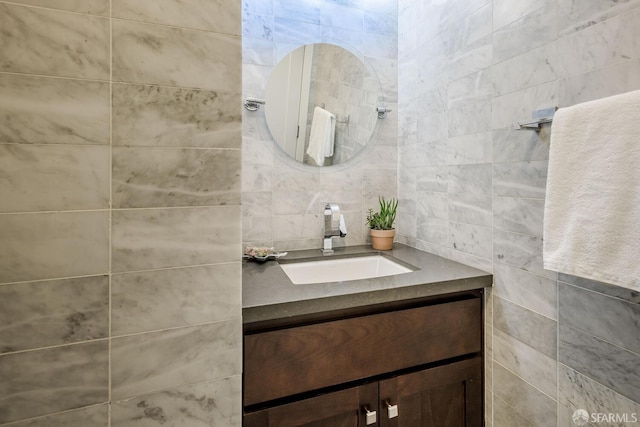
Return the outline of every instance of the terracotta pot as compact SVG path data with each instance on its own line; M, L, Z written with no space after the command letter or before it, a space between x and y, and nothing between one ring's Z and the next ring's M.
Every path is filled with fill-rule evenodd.
M372 248L378 250L391 250L393 246L393 241L395 234L395 229L389 230L378 230L370 229L370 234L371 238Z

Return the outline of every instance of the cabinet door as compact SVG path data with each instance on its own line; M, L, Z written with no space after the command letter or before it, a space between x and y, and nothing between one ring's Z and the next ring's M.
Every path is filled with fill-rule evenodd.
M316 427L363 427L378 426L377 420L378 414L370 414L367 420L366 409L377 412L378 398L378 383L373 383L326 394L296 402L245 414L243 418L243 427L291 427L295 426Z
M380 411L379 418L381 427L481 427L483 423L482 361L482 357L475 358L401 376L380 382Z

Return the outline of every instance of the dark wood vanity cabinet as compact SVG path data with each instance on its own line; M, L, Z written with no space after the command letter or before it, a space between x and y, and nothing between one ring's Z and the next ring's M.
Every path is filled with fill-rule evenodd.
M331 313L312 319L300 319L255 325L245 325L244 356L243 423L245 427L280 426L347 426L414 427L419 426L450 427L479 427L483 425L482 299L480 290L455 296L426 299L422 301Z

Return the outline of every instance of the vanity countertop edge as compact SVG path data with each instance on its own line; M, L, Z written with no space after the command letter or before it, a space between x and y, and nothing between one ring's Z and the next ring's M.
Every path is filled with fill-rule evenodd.
M299 285L293 284L276 261L268 261L262 264L243 260L242 269L243 297L243 324L288 318L337 310L350 309L378 304L450 294L491 287L493 282L493 274L401 244L396 243L391 251L380 252L416 267L416 271L399 275L341 282L323 283ZM364 246L350 246L337 249L333 257L353 256L375 252L371 247ZM303 260L321 256L319 249L292 251L285 257L289 260Z

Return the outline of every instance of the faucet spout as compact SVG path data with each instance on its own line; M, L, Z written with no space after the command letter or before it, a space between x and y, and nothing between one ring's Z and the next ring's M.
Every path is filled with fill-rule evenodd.
M347 233L346 226L343 215L340 213L340 209L338 205L334 203L326 203L324 210L324 227L323 254L330 254L334 252L332 246L332 237L336 236L345 237Z

